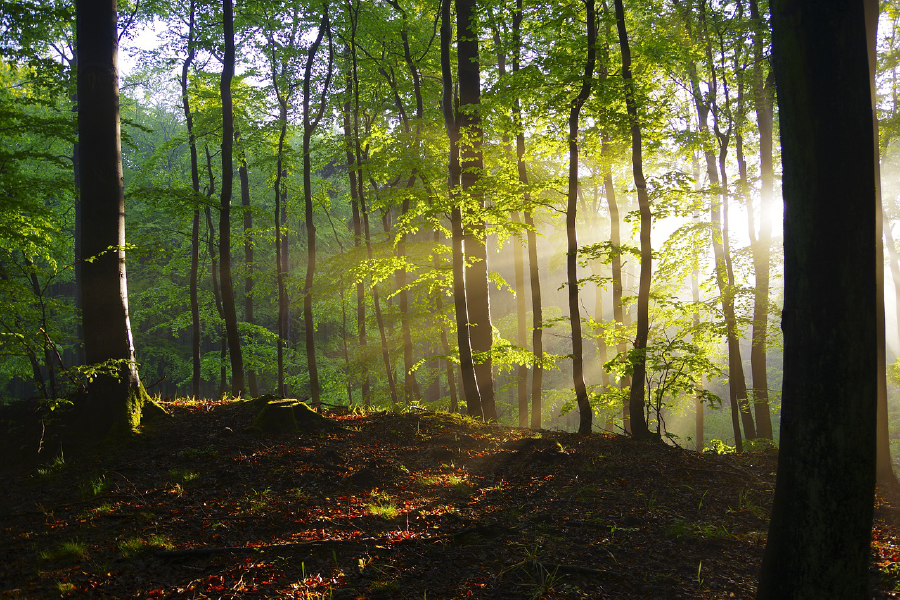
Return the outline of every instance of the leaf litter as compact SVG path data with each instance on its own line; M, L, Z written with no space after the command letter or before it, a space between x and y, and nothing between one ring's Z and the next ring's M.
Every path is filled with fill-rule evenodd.
M603 433L588 436L487 425L446 413L330 415L329 426L318 432L259 434L249 429L259 405L223 401L167 404L173 417L148 424L142 434L113 447L43 441L44 453L38 458L32 428L0 418L11 429L2 440L3 456L20 458L0 465L7 490L0 503L0 596L12 598L86 597L129 598L511 598L753 598L766 537L778 455L773 451L735 455L703 454ZM872 582L876 598L900 597L898 509L879 494L873 536Z

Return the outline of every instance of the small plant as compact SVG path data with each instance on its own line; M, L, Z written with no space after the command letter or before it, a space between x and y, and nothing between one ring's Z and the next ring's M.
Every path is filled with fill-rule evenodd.
M89 519L98 516L106 515L114 513L118 509L116 505L106 502L105 502L97 506L86 510L83 515L85 519Z
M169 471L169 476L177 483L186 484L199 478L199 472L188 469L179 469L175 468L170 470Z
M717 439L712 439L704 448L703 452L709 454L716 454L721 455L735 453L736 451L735 447L727 445L724 441Z
M371 515L387 519L392 519L398 516L400 511L391 498L386 492L379 492L376 488L370 494L372 501L367 504L367 509Z
M43 477L47 477L60 470L65 466L65 460L63 452L61 450L59 455L53 458L46 466L37 469L38 474Z
M83 483L80 487L82 497L87 498L96 497L105 492L108 487L108 483L106 480L106 476L101 474L94 477Z
M239 501L239 506L249 512L263 512L269 508L271 504L271 496L272 492L271 488L266 488L260 491L252 490L252 493Z
M170 550L175 547L166 537L158 534L153 534L146 538L138 537L128 538L119 542L118 547L124 558L129 559L134 557L144 552L152 550Z
M67 582L58 581L56 584L57 590L61 595L67 595L75 592L76 588L74 584Z
M59 543L54 549L42 551L39 554L40 560L53 561L77 562L87 558L88 553L84 544L78 541L72 540Z

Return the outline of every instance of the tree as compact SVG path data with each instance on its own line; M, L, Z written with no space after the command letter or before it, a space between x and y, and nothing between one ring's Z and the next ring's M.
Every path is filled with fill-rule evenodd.
M223 120L222 131L222 186L220 198L219 241L219 262L222 303L231 367L231 393L236 396L241 395L245 389L243 359L240 336L238 329L233 282L231 274L231 209L233 182L233 163L234 121L232 91L231 87L235 69L235 52L233 4L232 0L223 0L223 14L225 49L220 87Z
M632 435L640 440L651 437L644 415L644 389L646 373L646 353L649 331L649 302L652 265L651 230L651 215L646 181L643 170L641 125L638 116L635 88L631 64L631 53L626 26L624 9L622 0L615 0L615 12L622 57L622 75L625 85L625 98L632 139L632 163L634 182L637 189L640 217L640 272L638 301L637 328L633 353L633 368L629 398L629 413Z
M566 213L568 301L572 334L573 380L579 412L579 433L586 434L591 433L592 423L592 409L588 399L584 378L581 321L579 305L579 288L577 274L578 249L576 231L576 221L578 186L578 140L579 118L582 107L590 94L596 58L596 20L593 0L585 0L587 24L587 57L580 90L570 105L568 141L569 153L568 198Z
M303 82L303 188L307 237L307 271L303 290L304 304L303 310L305 331L305 340L311 399L315 404L319 404L321 390L315 352L315 327L312 310L312 289L316 263L316 231L313 215L312 183L311 178L312 171L310 149L312 136L322 118L326 104L326 96L332 75L333 49L329 20L328 3L323 4L322 19L319 25L317 37L308 50ZM313 116L310 109L311 81L314 60L321 42L327 33L328 39L328 63L326 76L322 89L318 108Z
M780 115L785 209L784 375L778 476L768 539L757 598L868 598L869 560L875 481L875 434L877 387L876 314L876 213L875 146L864 9L862 4L837 1L781 0L772 4L773 62Z
M475 207L475 211L484 208L484 196L478 185L484 165L482 149L482 136L480 62L475 0L456 0L457 42L458 102L456 121L459 134L461 192L468 205ZM496 421L497 417L494 395L491 352L493 335L490 313L490 301L488 283L488 264L483 217L477 215L465 215L464 239L465 255L476 260L465 264L466 291L470 336L473 353L477 353L475 368L480 392L482 413L485 420Z
M79 181L83 223L81 244L84 260L81 270L81 298L85 355L87 362L99 370L89 388L84 414L90 429L101 434L131 432L141 423L141 411L146 395L139 378L129 317L125 262L124 190L123 184L118 96L116 0L79 0L76 5L76 36L78 105L79 162L85 176Z
M461 173L460 156L460 127L458 110L455 106L454 89L451 64L452 10L451 0L442 0L441 9L440 49L441 58L442 92L441 103L445 126L449 140L448 183L451 207L450 221L451 231L453 296L456 320L461 382L469 416L484 417L479 381L476 376L472 351L466 280L464 270L462 209L459 189Z

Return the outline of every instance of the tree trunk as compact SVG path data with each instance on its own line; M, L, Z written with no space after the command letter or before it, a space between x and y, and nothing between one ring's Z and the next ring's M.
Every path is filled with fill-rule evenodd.
M900 495L900 485L893 470L890 453L889 425L887 401L885 321L884 298L884 253L883 244L884 216L881 192L881 179L879 151L879 128L876 103L877 27L879 15L879 3L873 0L866 0L864 4L865 10L868 51L869 78L874 137L876 197L876 268L876 284L877 354L877 414L876 437L876 482L883 488L891 491L894 496Z
M307 237L307 268L303 291L304 302L303 306L305 345L309 380L310 398L314 406L321 403L321 385L319 380L315 344L315 326L312 308L312 293L316 264L316 229L314 219L311 176L312 170L310 148L312 136L323 114L331 75L333 55L331 48L331 37L327 2L323 7L322 20L318 28L317 37L308 50L303 83L303 137L302 141L303 161L303 189L305 212L305 222ZM328 74L322 90L317 115L311 118L310 113L311 78L313 64L319 47L326 32L328 33L329 51Z
M274 186L275 205L274 209L275 225L276 281L278 300L277 329L277 393L283 397L287 397L284 363L284 349L290 338L289 320L290 306L286 283L288 268L288 235L282 231L287 216L286 212L287 193L285 180L287 173L283 165L283 152L287 129L287 104L286 99L279 99L279 117L281 124L276 155L276 174Z
M570 106L568 142L569 150L568 198L566 214L568 299L569 315L572 335L573 382L579 411L579 433L586 434L591 433L593 413L588 398L584 379L583 364L583 343L579 302L579 287L577 273L577 265L578 251L576 229L576 222L578 187L578 131L580 110L590 94L594 68L596 59L596 23L594 7L594 0L585 0L587 19L587 58L580 91Z
M193 127L193 115L190 108L188 85L188 74L196 52L194 45L195 15L195 0L191 0L188 33L188 55L183 64L180 82L181 82L182 102L188 135L194 208L193 212L191 242L190 291L191 320L192 324L191 348L192 366L192 395L194 399L200 399L201 367L201 334L198 286L200 236L200 210L199 205L200 197L199 169L195 135Z
M632 436L638 439L648 439L652 437L645 416L645 392L646 358L645 352L649 334L649 299L652 263L651 232L651 216L646 181L643 173L642 154L642 139L631 67L631 53L628 39L622 0L615 0L615 10L622 57L622 75L625 85L625 97L631 132L633 173L638 199L640 218L640 250L641 262L637 311L637 328L633 353L633 370L629 401L629 414Z
M124 194L119 120L116 15L116 0L79 0L76 4L76 33L79 158L80 169L92 175L80 179L80 200L83 225L80 230L81 268L81 297L85 358L88 364L107 364L115 374L100 374L91 382L85 408L85 425L88 430L100 435L132 432L140 423L142 406L146 395L139 378L129 317L125 262Z
M475 0L456 0L457 42L457 62L459 94L459 106L456 117L456 125L461 136L458 141L461 165L460 180L462 195L472 195L472 204L484 208L483 192L477 189L483 167L480 92L480 61L478 35L475 26ZM481 408L485 421L497 421L494 393L491 352L492 346L492 331L488 282L488 266L484 223L480 217L463 230L465 255L476 260L465 267L466 293L472 352L476 355L475 368L481 399Z
M770 209L774 200L773 135L773 91L769 83L764 81L762 67L765 60L763 39L766 25L760 15L757 0L749 0L750 12L753 23L753 50L752 91L759 132L760 187L760 228L751 247L755 274L754 303L751 356L750 355L754 406L757 434L760 438L773 439L767 378L767 333L769 306L770 275L769 269L772 227Z
M610 244L612 248L611 267L613 316L617 327L625 327L625 318L622 301L623 293L622 267L621 254L621 223L612 173L612 166L608 163L604 179L604 189L609 207L610 219ZM601 156L611 161L610 137L608 131L604 130L602 136ZM626 434L631 434L630 411L627 399L623 404L623 429ZM626 343L622 336L618 336L620 340L617 345L616 352L620 355L624 355L626 351ZM630 379L626 375L618 382L620 389L630 388Z
M235 68L234 25L232 0L223 0L223 14L225 49L220 86L223 119L222 140L222 181L219 235L219 262L223 311L231 365L231 393L235 396L241 396L245 390L243 359L236 311L234 291L231 270L231 221L230 217L233 181L233 104L231 86Z
M532 348L535 358L533 369L530 425L532 429L540 429L542 412L542 364L543 358L542 335L542 307L541 290L537 252L535 226L530 208L524 210L524 222L526 227L527 247L529 266L529 274L533 317ZM516 144L517 170L519 181L527 190L528 178L524 159L525 151L525 139L522 125L521 102L517 96L514 101L514 116L517 125ZM516 0L516 7L513 17L513 46L514 50L512 68L513 74L520 70L521 40L522 0ZM526 191L523 199L527 208L531 205L531 195Z
M442 111L450 145L448 172L448 184L451 208L451 247L453 282L453 294L456 322L461 382L469 416L484 418L481 395L473 361L464 264L462 217L459 192L461 171L459 148L460 129L454 104L453 85L450 58L450 47L452 34L451 11L450 0L442 2L440 41L442 84Z
M349 174L352 215L352 226L354 234L354 247L358 250L362 243L362 222L359 207L359 185L358 180L361 176L360 166L357 162L359 103L355 85L357 64L355 41L357 11L353 9L350 13L351 33L351 40L347 50L351 59L351 70L345 78L347 94L344 106L344 131ZM371 402L368 369L366 322L366 309L365 288L363 282L359 281L356 285L357 315L357 330L360 358L358 362L360 366L361 392L364 406L369 407ZM350 98L355 98L352 116L353 122L351 127Z
M251 207L248 168L245 153L241 150L239 166L239 175L243 213L244 241L245 267L247 271L244 282L244 320L251 325L254 321L253 282L253 262L254 258L252 234L253 222ZM251 396L256 397L258 393L255 370L251 368L246 371L248 388ZM239 144L239 133L235 131L235 142Z
M784 0L773 4L773 65L777 86L783 161L785 284L782 323L784 334L784 371L778 476L757 598L869 598L870 541L874 502L877 396L877 320L874 308L877 304L875 265L881 263L876 251L876 160L864 6L835 0Z

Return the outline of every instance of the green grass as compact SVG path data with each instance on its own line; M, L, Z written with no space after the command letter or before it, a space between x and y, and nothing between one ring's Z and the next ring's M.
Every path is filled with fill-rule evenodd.
M367 504L367 509L371 515L387 519L392 519L398 516L401 512L388 494L384 492L378 492L374 490L370 494L372 501Z
M185 484L197 480L200 475L197 471L189 469L183 469L173 468L168 472L174 483Z
M97 497L107 490L109 486L105 475L101 474L91 478L81 484L80 489L82 497L87 498Z
M171 550L175 546L164 536L155 534L145 537L134 537L128 538L119 542L118 547L124 558L129 559L134 557L144 552L155 550Z
M86 546L81 542L73 540L62 542L55 547L49 550L44 550L39 553L39 558L46 561L77 562L85 559L88 555Z

